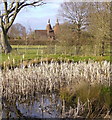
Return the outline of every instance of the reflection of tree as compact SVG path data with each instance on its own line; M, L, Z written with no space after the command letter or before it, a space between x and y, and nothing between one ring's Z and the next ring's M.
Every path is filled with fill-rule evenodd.
M46 95L47 94L40 94L36 96L32 98L33 97L29 97L26 99L20 98L22 99L18 101L12 100L12 101L8 99L4 99L2 102L4 115L5 115L6 119L9 119L13 117L12 114L14 115L14 119L17 118L23 118L27 119L28 118L32 118L32 114L31 115L30 117L30 112L31 114L33 110L34 112L36 109L36 114L35 111L33 114L37 115L36 116L36 117L45 118L46 116L53 117L51 116L56 117L62 116L61 115L61 111L62 107L61 102L59 98L58 94L52 94L54 95L50 94ZM21 109L23 112L25 107L26 110L24 111L28 110L28 112L21 113ZM20 105L21 107L19 107ZM18 109L20 108L20 110Z
M13 102L13 105L11 101L10 103L9 101L5 99L4 101L3 99L2 108L4 113L5 111L5 115L7 116L4 116L8 119L11 118L10 112L11 114L11 112L15 114L17 118L24 118L24 116L21 112L17 107L16 102Z

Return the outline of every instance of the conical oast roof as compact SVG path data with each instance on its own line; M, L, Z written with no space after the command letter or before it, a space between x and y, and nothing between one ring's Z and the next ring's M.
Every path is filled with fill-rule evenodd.
M60 32L60 28L58 18L54 27L54 33L57 34Z
M50 19L49 18L48 23L46 27L47 32L52 31L52 28L50 23Z

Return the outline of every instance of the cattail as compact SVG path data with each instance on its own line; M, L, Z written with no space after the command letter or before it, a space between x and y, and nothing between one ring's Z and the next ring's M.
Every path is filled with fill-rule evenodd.
M66 113L65 108L65 100L63 98L62 107L62 116L65 116L65 111Z
M13 64L15 64L15 59L13 57Z
M10 93L7 91L11 91L11 94L13 94L13 90L16 94L20 94L19 93L26 95L25 94L31 93L28 91L32 91L31 94L32 96L34 92L36 92L40 91L45 92L48 90L51 92L53 92L53 90L57 90L64 86L65 85L70 85L73 83L77 85L78 84L84 81L85 81L91 84L95 84L99 83L103 84L110 85L110 71L111 73L110 66L110 62L105 61L101 63L97 62L89 61L88 63L79 61L79 63L72 63L74 62L69 63L65 61L63 63L62 60L60 65L58 62L54 62L52 59L51 64L48 64L48 62L42 62L42 60L40 65L34 66L30 64L29 64L27 69L25 69L24 65L21 64L21 68L16 68L13 70L9 70L9 68L8 68L4 71L0 72L0 74L4 73L5 77L1 79L4 79L4 86L6 93L7 94L3 94L7 96ZM4 66L6 66L6 64L4 61ZM3 77L4 76L0 75L1 76ZM9 86L11 87L8 87Z
M10 62L10 57L8 55L8 59Z
M22 57L23 59L23 61L25 57L24 53Z

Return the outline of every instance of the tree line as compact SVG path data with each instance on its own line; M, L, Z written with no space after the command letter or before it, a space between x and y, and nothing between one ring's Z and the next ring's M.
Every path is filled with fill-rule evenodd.
M68 2L64 2L61 6L59 12L60 17L61 15L61 19L64 19L66 23L63 24L62 29L63 35L60 36L62 40L61 42L63 43L63 39L65 40L65 44L68 45L76 45L76 54L79 54L81 47L82 46L86 44L93 45L97 44L97 47L99 47L101 56L102 55L104 55L105 49L107 44L110 44L111 34L110 26L111 20L110 18L111 12L110 10L111 6L109 2L75 2L72 1ZM67 34L64 34L65 33Z
M60 5L58 17L60 17L60 19L64 21L63 24L60 24L60 28L61 32L60 33L56 35L56 40L59 41L55 43L58 45L67 46L71 46L75 45L76 47L76 54L78 55L80 53L81 47L85 45L89 45L94 46L96 43L97 45L97 46L100 50L100 54L103 55L104 55L105 49L108 43L108 46L111 42L111 30L110 26L111 20L111 3L109 2L76 2L70 1L68 2L64 2ZM9 27L12 29L8 30L8 32L10 37L13 38L17 37L18 35L18 38L23 38L22 36L33 38L36 39L36 38L34 38L34 32L31 31L29 35L26 34L26 30L25 27L20 24L17 24ZM5 26L7 26L8 21L6 21L7 16L3 16L5 21L4 27ZM34 5L38 3L42 2L42 0L41 1L39 0L37 3L33 2L34 3L30 3L30 5ZM1 43L3 44L3 37ZM6 4L4 1L4 5L6 6ZM5 49L8 49L8 47L5 47ZM42 39L41 38L38 38L38 39ZM26 4L25 1L24 4ZM46 38L42 38L43 39L45 39ZM6 11L7 13L7 8Z

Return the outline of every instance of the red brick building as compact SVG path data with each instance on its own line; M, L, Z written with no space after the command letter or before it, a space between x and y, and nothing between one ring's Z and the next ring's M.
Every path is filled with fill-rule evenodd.
M35 30L35 37L44 37L51 40L55 40L56 38L56 33L57 35L60 31L60 28L58 20L58 18L55 25L52 29L51 23L50 25L50 20L49 18L48 23L46 27L46 30Z

